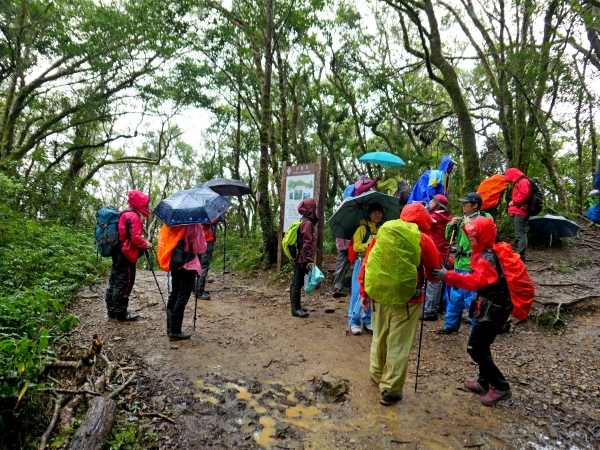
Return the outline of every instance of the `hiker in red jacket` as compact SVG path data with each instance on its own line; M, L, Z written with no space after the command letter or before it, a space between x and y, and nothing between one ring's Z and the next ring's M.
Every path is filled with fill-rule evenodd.
M133 190L128 193L129 206L121 213L118 224L118 234L121 245L112 256L112 267L105 299L108 317L123 321L132 321L138 318L139 314L131 314L127 312L129 297L135 281L137 260L143 253L144 249L152 248L152 244L142 238L143 226L141 216L148 218L151 213L148 208L149 196L137 190Z
M479 376L477 380L464 382L465 389L483 395L480 402L487 407L511 397L510 385L493 361L490 348L501 327L505 324L513 308L508 285L497 255L492 249L497 232L493 219L480 216L462 227L471 244L472 250L471 267L473 272L465 274L442 268L433 271L433 277L438 280L444 280L448 285L471 291L477 291L476 296L471 303L469 315L473 323L468 342L467 350L471 357L479 366Z
M318 221L316 210L316 201L313 197L302 201L298 207L298 211L302 216L300 225L298 232L297 244L299 253L294 265L294 276L290 289L291 314L296 317L305 318L309 317L307 310L301 307L301 292L305 276L314 265L316 253L316 247L315 226Z
M523 261L526 261L527 239L527 233L526 228L529 218L528 206L531 194L531 183L527 177L519 170L515 168L509 168L504 175L504 180L514 185L512 192L512 199L509 204L508 213L514 217L514 226L516 245L515 251L520 255Z
M449 249L449 243L445 235L446 226L452 219L451 215L447 208L448 204L447 198L440 194L431 197L428 209L434 222L431 225L431 236L442 258L446 259ZM439 291L444 288L444 283L433 283L426 281L427 285L423 316L422 319L428 321L437 321L438 315L443 294Z

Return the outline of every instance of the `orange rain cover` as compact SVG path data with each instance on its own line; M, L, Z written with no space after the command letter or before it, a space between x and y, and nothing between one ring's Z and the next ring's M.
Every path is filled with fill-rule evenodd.
M504 273L508 286L513 306L512 314L517 320L521 321L526 319L532 307L535 296L535 287L519 254L514 253L510 244L502 242L494 245L493 249L498 257Z
M158 236L158 247L157 256L158 262L163 271L168 272L170 271L170 265L172 252L184 235L185 231L185 226L176 226L168 227L163 224Z
M502 193L506 188L508 183L504 179L504 174L497 174L483 180L477 189L477 193L481 195L483 202L481 209L484 210L496 206Z

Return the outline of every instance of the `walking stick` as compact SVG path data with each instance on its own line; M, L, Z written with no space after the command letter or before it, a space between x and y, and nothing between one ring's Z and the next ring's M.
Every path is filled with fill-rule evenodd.
M195 328L197 316L197 307L198 293L197 286L198 276L197 272L195 278L194 283L195 299L194 316L193 327L193 331L195 331Z
M223 252L223 281L224 281L226 265L226 237L227 223L228 222L224 221L224 227Z
M421 348L423 331L424 315L424 307L422 308L421 319L421 323L419 340L417 365L415 383L415 395L417 392L418 380L418 376L420 364ZM427 284L425 281L425 284L423 292L423 298L425 301L427 288Z
M167 310L167 306L161 290L156 276L150 259L149 254L147 249L144 249L144 253L146 257L151 271L153 275L158 289L162 299L165 309L166 310Z

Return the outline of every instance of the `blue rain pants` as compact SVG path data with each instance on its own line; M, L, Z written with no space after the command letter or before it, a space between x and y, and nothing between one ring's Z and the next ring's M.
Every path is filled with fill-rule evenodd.
M361 324L360 287L358 278L362 264L362 258L358 257L356 260L352 276L352 288L348 316L349 322L351 326L360 326ZM370 309L362 314L362 323L367 324L371 324L371 311Z
M477 291L467 291L463 289L451 287L450 290L450 295L447 308L444 326L445 328L450 329L459 330L461 325L461 319L464 309L470 307L471 302ZM467 271L455 269L456 273L463 274L467 274L471 272Z

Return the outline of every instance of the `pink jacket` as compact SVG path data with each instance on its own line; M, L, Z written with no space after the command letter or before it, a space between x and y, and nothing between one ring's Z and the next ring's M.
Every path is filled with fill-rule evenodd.
M186 225L186 230L183 237L184 243L184 251L197 254L202 254L206 252L207 246L202 226L199 224ZM193 271L195 270L201 276L201 266L198 256L191 261L187 263L180 269Z
M121 214L118 224L118 229L119 241L123 243L122 247L122 251L125 256L130 262L135 263L140 255L140 250L146 248L148 242L142 237L143 227L143 223L140 216L149 217L151 213L148 208L149 198L146 194L136 190L131 190L128 195L128 199L129 207Z

